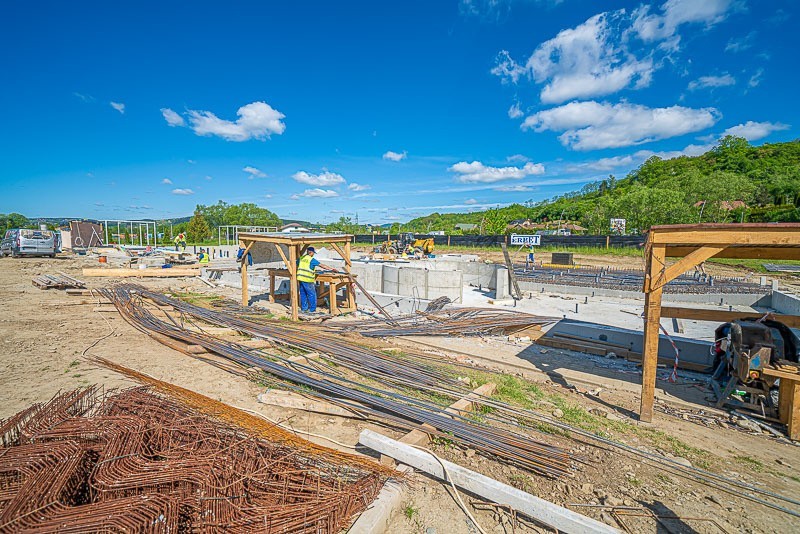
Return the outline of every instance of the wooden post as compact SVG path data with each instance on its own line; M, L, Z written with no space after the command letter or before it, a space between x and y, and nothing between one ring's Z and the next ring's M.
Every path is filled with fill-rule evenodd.
M269 302L274 303L275 301L275 274L274 270L270 270L269 275L270 280L269 285Z
M289 245L289 264L286 266L290 273L290 297L292 320L297 321L298 320L299 296L298 291L299 291L296 266L298 249L298 245Z
M351 244L349 240L345 242L344 249L345 257L344 255L345 266L344 268L347 273L351 273Z
M606 249L609 249L610 247L610 237L608 234L606 237Z
M249 305L248 282L248 277L247 270L248 266L247 255L249 248L250 247L246 247L242 259L241 267L242 285L242 306L246 307ZM240 245L244 245L244 241L240 241Z
M640 420L646 422L652 422L658 355L660 316L663 286L661 279L664 275L665 267L666 249L665 245L653 245L648 255L645 276L644 336L642 358L642 386L640 410Z

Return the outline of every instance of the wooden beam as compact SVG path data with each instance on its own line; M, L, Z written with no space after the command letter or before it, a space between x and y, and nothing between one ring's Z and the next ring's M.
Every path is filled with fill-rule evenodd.
M723 251L727 247L723 246L705 246L696 249L672 265L666 268L664 275L656 287L662 287L682 274Z
M398 461L423 471L438 479L452 482L463 489L490 501L509 506L527 516L558 530L569 534L588 533L619 533L620 531L606 524L582 515L471 470L441 459L444 466L428 452L418 450L411 446L369 430L363 430L358 438L360 443L382 454L393 457Z
M287 257L284 253L281 247L281 245L277 244L276 243L276 248L278 252L287 266L287 269L291 275L292 270L289 265L289 261Z
M716 322L729 322L738 319L752 318L757 319L763 317L766 313L755 311L747 312L720 310L688 308L682 307L662 306L661 313L661 317ZM800 316L776 314L769 313L769 318L783 323L792 328L800 328Z
M751 225L727 224L718 226L690 225L683 225L652 227L648 235L648 240L654 244L665 244L704 245L708 244L723 245L789 245L800 246L800 225Z
M740 259L786 260L800 260L800 247L789 247L747 246L729 246L715 256L717 258ZM667 257L683 257L688 255L699 247L695 246L678 245L667 245L667 249L666 253Z
M658 357L659 332L662 291L662 286L658 285L654 290L648 283L648 278L655 281L657 276L663 276L665 258L665 245L653 245L649 247L645 274L646 278L645 284L644 335L642 357L642 386L640 410L640 421L652 422Z
M242 256L241 269L242 301L242 306L246 307L249 306L249 299L248 276L247 272L248 270L248 264L247 255L252 243L246 247Z
M298 245L291 245L289 248L289 261L287 264L287 269L291 273L290 284L291 316L293 321L297 321L299 318L299 296L298 292L299 290L296 272L297 251Z

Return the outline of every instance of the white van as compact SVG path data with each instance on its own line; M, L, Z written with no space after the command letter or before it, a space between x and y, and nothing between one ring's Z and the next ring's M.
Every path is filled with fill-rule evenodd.
M5 256L11 255L12 257L27 256L44 256L55 257L57 250L56 236L54 232L46 230L24 229L9 229L5 234L0 245L0 255Z

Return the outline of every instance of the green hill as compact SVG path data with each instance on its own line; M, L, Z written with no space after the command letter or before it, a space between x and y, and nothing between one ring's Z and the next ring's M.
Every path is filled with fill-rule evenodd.
M608 179L587 184L580 190L537 203L529 202L481 212L454 214L433 214L412 220L402 228L411 231L445 230L452 233L458 223L483 224L483 234L504 233L509 220L524 219L539 222L566 219L577 222L591 233L601 234L609 232L611 218L627 219L627 233L645 231L650 225L707 222L795 222L800 220L800 141L752 146L744 138L726 136L713 149L700 156L663 160L654 156L620 180L610 175Z

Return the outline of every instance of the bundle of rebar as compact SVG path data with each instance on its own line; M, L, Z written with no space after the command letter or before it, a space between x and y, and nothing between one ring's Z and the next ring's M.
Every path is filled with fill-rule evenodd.
M445 414L442 406L416 397L361 382L353 381L323 370L287 365L287 361L270 360L240 345L184 328L176 321L170 322L155 317L140 300L144 297L164 307L170 305L187 316L250 334L309 349L313 348L359 369L359 373L415 388L449 392L441 383L464 386L458 380L424 365L398 362L382 354L324 334L302 331L271 323L256 323L167 297L138 286L123 284L111 290L104 290L104 295L116 305L121 314L135 326L145 332L180 340L187 344L198 345L245 368L257 368L282 381L302 387L317 397L352 409L369 417L409 430L425 424L431 428L430 433L544 476L557 477L570 472L571 460L567 452L527 435L500 428L480 424L460 414Z
M460 336L502 334L507 334L528 328L545 326L556 322L560 319L553 317L541 316L510 310L497 310L482 308L467 307L463 308L442 309L394 318L394 324L390 325L380 321L370 321L352 325L332 326L326 327L331 331L354 331L366 337L386 337L424 335L443 336Z
M379 491L384 479L381 469L340 459L333 455L317 455L283 444L277 444L175 401L153 394L143 386L104 396L96 387L60 394L47 403L35 405L0 424L3 446L0 450L0 532L178 532L182 531L279 532L334 533L345 527L353 515L363 510Z

